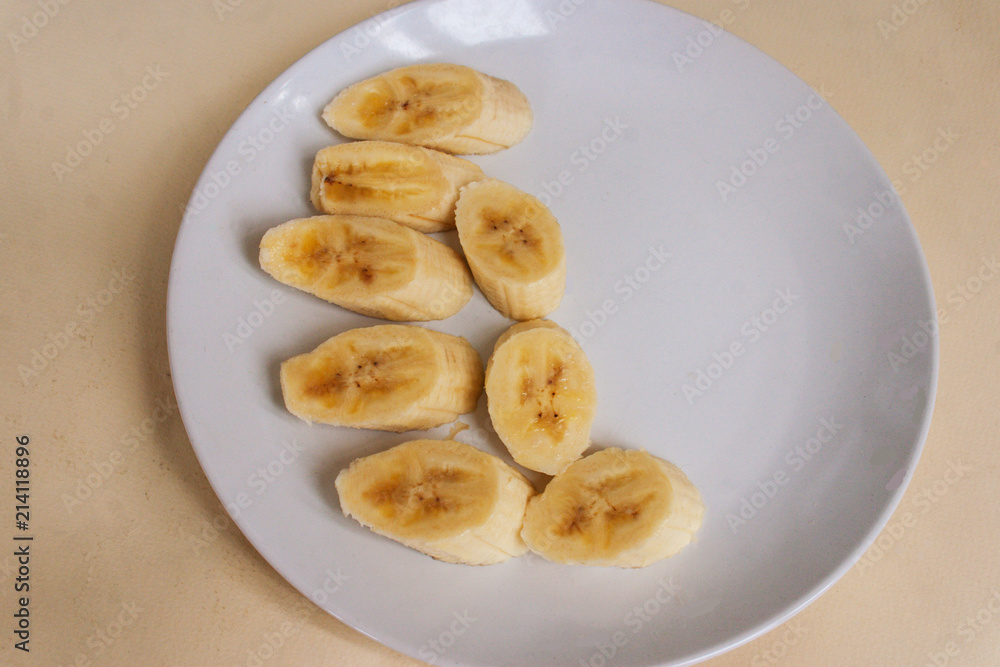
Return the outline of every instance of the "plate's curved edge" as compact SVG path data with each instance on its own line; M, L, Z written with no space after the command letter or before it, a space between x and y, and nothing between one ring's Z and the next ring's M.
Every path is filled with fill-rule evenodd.
M930 341L931 365L927 400L918 435L905 466L906 474L866 536L827 577L767 621L710 649L667 664L676 666L693 665L721 655L752 641L788 621L825 593L849 571L877 539L898 507L915 472L929 432L936 399L940 360L940 336L933 336ZM298 58L244 107L205 163L201 175L194 186L179 227L172 253L167 285L166 314L168 362L179 413L189 435L200 428L192 422L192 415L186 396L177 383L175 331L171 325L177 305L171 297L178 279L176 269L177 252L185 233L194 222L189 204L208 177L206 168L215 159L225 142L244 118L282 87L313 54L344 38L350 31L362 23L391 13L395 17L421 10L424 6L441 3L447 0L414 0L370 16L323 41ZM933 317L937 316L936 303L928 265L911 218L900 197L900 206L920 268L921 279ZM292 579L260 545L261 537L243 518L229 516L265 561L295 589L311 600L306 592L294 584ZM325 606L318 605L325 611L364 635L392 649L409 655L410 647L403 645L393 637L377 636L366 629L365 624L349 622ZM830 105L830 109L861 151L887 182L892 183L880 162L834 106ZM793 71L750 42L722 28L725 34L741 43L786 72L808 90L820 94ZM195 437L189 437L193 450L216 496L225 508L225 500L220 493L218 484L204 464ZM654 0L632 0L637 4L654 5L660 9L675 13L693 21L702 21L700 17Z
M706 660L723 655L764 635L792 619L821 597L843 578L858 562L881 534L899 506L913 476L924 448L931 424L937 389L939 368L939 356L938 341L935 336L932 351L931 372L927 403L921 423L920 433L906 465L906 473L902 482L893 492L893 496L878 520L873 523L871 531L842 562L838 567L810 591L802 595L785 610L758 627L734 638L730 644L707 651L677 663L668 663L672 667L683 667L697 664ZM930 273L925 271L927 279Z
M902 500L919 463L930 428L936 397L939 374L940 354L939 336L933 336L930 341L931 363L927 400L918 435L905 465L906 473L879 517L874 523L866 536L825 579L790 604L785 611L774 615L770 620L749 631L735 637L727 644L692 656L679 662L669 663L673 667L693 665L729 652L752 641L789 621L828 591L852 569L885 529ZM921 283L928 298L931 315L937 320L937 307L930 271L916 229L900 196L899 205L919 264ZM892 182L882 165L853 128L833 105L828 103L829 109L848 132L860 150L888 183ZM749 47L817 95L821 94L791 69L755 45L722 27L722 33ZM702 22L702 18L655 0L633 0L636 2L650 4L685 16Z

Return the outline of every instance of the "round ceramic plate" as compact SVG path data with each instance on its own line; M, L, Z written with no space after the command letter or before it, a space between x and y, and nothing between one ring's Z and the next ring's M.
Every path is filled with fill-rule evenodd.
M341 620L400 652L443 665L685 665L732 648L790 617L837 580L875 538L903 493L928 428L936 381L937 345L931 284L917 239L892 184L854 133L820 95L767 56L709 23L645 0L422 0L368 20L321 45L284 73L247 108L217 148L197 185L179 233L170 274L168 321L171 367L182 416L205 473L236 522L264 557L301 592ZM560 566L531 555L491 567L444 564L368 531L342 515L332 481L347 462L418 436L307 425L285 411L278 382L279 363L347 329L378 323L277 283L258 268L256 247L269 226L312 214L308 197L312 159L318 148L344 141L319 118L324 105L343 87L396 66L437 61L460 63L517 83L533 105L535 125L523 143L494 155L471 158L488 173L542 198L562 224L568 260L566 297L551 317L581 341L596 371L600 407L592 435L594 446L642 448L678 464L701 490L708 512L696 542L673 558L639 570ZM486 357L508 322L477 293L459 315L421 326L466 337ZM484 397L458 438L511 461L488 424ZM448 426L418 435L447 438ZM457 248L454 233L436 235Z

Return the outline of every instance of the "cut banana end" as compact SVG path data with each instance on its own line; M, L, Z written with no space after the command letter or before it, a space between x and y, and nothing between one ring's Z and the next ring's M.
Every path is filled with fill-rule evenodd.
M319 212L331 214L346 214L386 218L423 232L434 232L454 228L454 212L460 188L485 176L480 167L466 160L422 147L379 141L364 141L339 144L322 149L316 155L312 175L311 201Z
M530 469L552 475L561 472L572 462L578 459L589 444L591 427L596 414L597 398L594 371L583 350L568 332L550 321L534 320L514 325L499 338L487 365L485 386L492 425L516 462Z
M387 140L423 146L457 154L480 154L496 152L520 142L532 128L533 118L528 100L513 83L486 75L468 67L450 64L418 64L395 69L353 85L339 93L324 109L323 118L333 129L350 138Z
M689 543L702 524L704 508L699 492L680 469L643 451L608 448L577 461L551 480L543 493L530 500L521 535L530 549L549 560L560 563L598 566L643 567L675 554Z
M473 565L493 564L524 554L527 549L520 535L526 504L535 491L522 475L500 460L469 445L449 440L418 440L404 443L382 452L355 460L338 475L335 482L343 512L375 532L443 561Z
M472 297L472 274L459 254L447 246L409 228L387 219L344 215L327 215L289 221L269 230L261 240L259 257L261 268L279 281L361 314L395 321L422 321L444 319L458 312Z
M490 303L505 316L517 320L527 320L544 317L557 308L565 291L566 261L562 232L556 219L538 199L510 185L495 179L485 179L462 188L456 211L456 223L462 248L477 283Z
M400 432L416 429L427 429L453 421L459 416L475 409L483 388L483 367L478 352L463 338L408 325L379 325L351 330L331 338L311 352L294 357L282 363L280 371L281 386L287 410L304 420L342 426Z

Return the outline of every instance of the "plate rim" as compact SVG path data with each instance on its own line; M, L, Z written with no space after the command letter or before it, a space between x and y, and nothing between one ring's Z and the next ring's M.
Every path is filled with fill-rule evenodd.
M187 234L194 228L198 212L192 205L198 193L209 180L209 168L242 122L266 106L271 98L316 54L369 21L423 11L433 5L445 4L450 0L414 0L398 4L364 18L322 41L299 57L272 80L240 111L203 165L185 206L171 254L166 293L166 318L167 352L172 384L180 416L190 443L201 468L227 516L240 530L257 553L297 592L315 603L309 595L294 584L285 571L270 558L258 542L263 539L244 516L233 517L226 506L213 473L206 467L201 448L191 436L191 430L198 430L184 390L178 384L177 362L179 342L174 339L180 335L176 329L178 280L177 259ZM734 634L704 650L672 662L648 664L693 665L730 652L764 635L795 617L828 591L850 571L881 534L896 512L915 473L927 441L936 402L940 367L940 335L932 335L925 352L929 355L927 400L917 434L910 446L902 482L893 491L866 535L821 581L785 605L767 620ZM906 232L916 251L912 258L919 270L919 287L927 298L927 305L937 323L938 310L928 263L916 229L901 197L896 193ZM391 638L381 637L361 625L350 622L325 607L316 605L353 630L405 655L417 658L409 648ZM869 147L832 104L829 109L849 132L869 163L890 183L888 175ZM796 73L754 44L724 28L727 34L783 70L814 93L820 94ZM616 0L636 4L650 5L701 22L705 19L657 0ZM547 0L523 0L535 5Z

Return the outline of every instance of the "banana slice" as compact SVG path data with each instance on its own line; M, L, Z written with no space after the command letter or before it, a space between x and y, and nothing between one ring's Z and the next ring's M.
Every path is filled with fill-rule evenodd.
M404 443L382 452L353 461L348 468L340 472L335 482L343 512L371 530L442 561L473 565L494 564L525 553L527 549L520 535L526 504L535 491L522 475L495 457L466 444L448 440L417 440Z
M483 388L483 367L478 352L463 338L408 325L379 325L351 330L331 338L309 353L296 356L282 363L280 371L281 386L287 409L301 419L340 426L400 432L415 429L427 429L453 421L459 416L475 409Z
M642 567L673 555L689 544L702 523L704 508L699 492L681 470L672 464L642 451L608 448L577 461L551 480L543 493L529 502L521 535L530 549L549 560L560 563L601 566Z
M594 372L584 352L568 332L550 321L534 320L514 325L498 339L487 366L485 384L489 413L494 429L517 463L530 469L552 475L560 472L577 459L589 445L591 428L596 412L597 398Z
M340 144L321 149L316 155L312 175L311 201L319 212L331 214L347 214L387 218L422 232L434 232L454 228L454 211L460 188L485 176L480 167L466 160L425 148L381 141L365 141Z
M430 147L451 153L466 154L492 153L519 143L531 129L533 118L528 100L514 84L481 73L468 67L450 64L418 64L395 69L353 85L339 93L324 109L323 118L333 129L350 138L387 140Z
M329 215L293 220L268 230L261 241L259 259L261 268L279 281L361 314L395 321L422 321L444 319L458 312L472 297L472 274L459 254L447 246L409 228L386 219L343 215Z
M456 210L456 223L462 248L477 283L491 304L505 316L519 321L544 317L557 308L565 291L566 263L562 232L556 219L538 199L498 180L486 179L466 186L462 189Z

